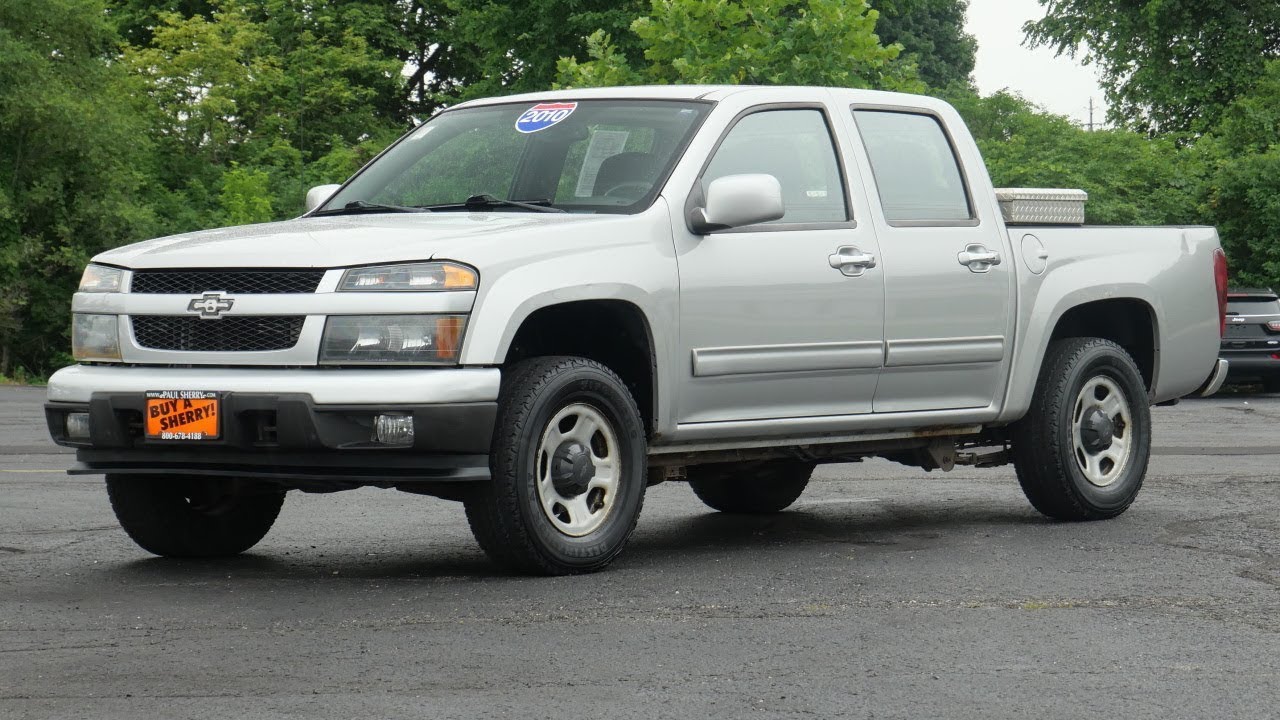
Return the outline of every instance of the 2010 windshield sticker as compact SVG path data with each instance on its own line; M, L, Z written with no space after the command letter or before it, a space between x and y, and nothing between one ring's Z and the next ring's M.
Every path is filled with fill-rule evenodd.
M527 134L544 130L561 122L570 116L577 107L577 102L567 103L541 103L532 107L519 116L514 127L520 132Z

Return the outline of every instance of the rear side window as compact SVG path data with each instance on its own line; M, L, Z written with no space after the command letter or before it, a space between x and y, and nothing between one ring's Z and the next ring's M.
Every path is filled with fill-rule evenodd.
M724 138L703 175L703 188L713 180L729 175L762 173L774 176L781 186L785 213L775 224L846 222L848 218L844 189L833 141L823 113L813 109L761 110L740 119Z
M969 224L973 217L971 204L954 150L938 120L930 115L888 111L855 111L854 115L870 161L886 219L891 223Z

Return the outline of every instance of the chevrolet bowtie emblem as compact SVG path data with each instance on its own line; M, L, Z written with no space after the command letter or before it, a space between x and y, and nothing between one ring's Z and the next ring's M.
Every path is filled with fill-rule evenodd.
M219 319L222 313L231 309L234 304L234 300L230 298L225 298L219 293L206 293L200 298L191 300L187 308L189 312L199 312L202 319Z

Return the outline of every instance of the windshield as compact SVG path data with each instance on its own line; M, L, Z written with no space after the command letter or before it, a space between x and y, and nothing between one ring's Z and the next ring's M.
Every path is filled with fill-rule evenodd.
M505 104L443 112L409 134L358 175L318 210L317 215L346 211L403 211L411 209L526 212L549 208L582 213L633 213L649 206L691 136L711 107L707 103L663 101L592 100L572 102Z

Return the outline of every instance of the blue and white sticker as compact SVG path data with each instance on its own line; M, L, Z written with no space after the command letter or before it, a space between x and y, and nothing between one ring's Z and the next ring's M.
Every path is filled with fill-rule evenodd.
M561 122L570 116L577 107L576 101L566 103L540 103L527 110L517 119L515 127L519 132L527 134L544 130Z

